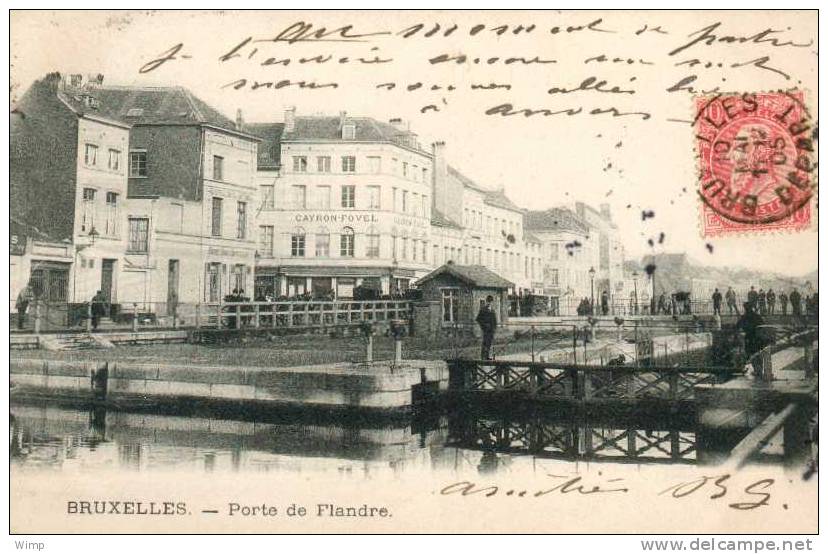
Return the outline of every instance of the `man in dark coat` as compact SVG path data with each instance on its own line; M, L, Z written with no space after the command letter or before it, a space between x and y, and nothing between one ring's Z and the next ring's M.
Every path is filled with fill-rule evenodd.
M754 286L751 286L750 290L747 295L747 299L748 303L749 303L755 307L758 301L758 294L755 289Z
M665 313L666 311L667 305L665 295L663 291L658 298L657 309L657 314Z
M27 309L30 303L34 298L31 287L28 283L21 291L18 296L16 301L17 319L18 329L23 329L25 325Z
M766 315L767 311L766 300L766 293L764 289L760 289L758 295L758 311L760 315Z
M476 320L482 331L482 336L481 359L488 360L493 359L492 352L492 345L494 338L495 331L497 327L497 316L492 308L493 296L487 296L485 304L482 305L478 314Z
M721 315L721 311L722 295L717 287L712 295L713 307L713 311L714 315Z
M801 294L795 289L793 289L789 296L789 300L791 305L792 313L795 316L801 316Z
M766 296L767 300L767 305L769 315L774 315L775 311L776 299L776 294L771 287L767 292Z
M745 354L749 357L759 351L763 345L760 337L759 330L760 326L764 324L764 320L757 312L756 305L746 301L744 305L745 311L737 323L737 328L741 330L745 335Z
M609 295L606 290L601 293L601 308L603 316L609 314Z
M98 290L91 300L91 307L92 329L97 330L100 319L105 313L106 298L102 291Z
M788 303L788 297L786 293L782 291L779 296L780 309L782 315L787 315Z

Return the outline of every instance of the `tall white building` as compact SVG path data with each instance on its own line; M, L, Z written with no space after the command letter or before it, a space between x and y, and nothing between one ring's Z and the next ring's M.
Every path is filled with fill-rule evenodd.
M352 297L357 286L387 295L405 291L413 280L431 268L430 224L432 213L431 154L421 148L416 135L398 119L387 123L364 117L352 117L343 112L338 116L303 116L288 108L282 129L272 125L252 125L251 129L258 130L267 149L280 145L279 164L268 165L261 155L258 179L259 199L256 210L258 232L257 295L292 296L300 295Z

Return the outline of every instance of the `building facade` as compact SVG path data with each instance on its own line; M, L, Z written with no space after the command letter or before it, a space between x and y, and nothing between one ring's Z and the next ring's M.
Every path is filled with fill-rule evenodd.
M360 294L383 295L403 293L414 279L431 269L430 227L432 202L431 181L432 162L430 153L421 148L414 133L398 119L387 123L364 117L350 117L344 112L337 116L297 116L294 109L288 109L283 128L265 124L251 128L263 130L264 145L274 142L274 134L279 133L279 166L268 165L261 155L258 178L259 198L257 217L258 234L257 296L294 297L300 296L350 298Z
M137 310L166 317L192 311L197 303L218 302L234 290L252 291L255 257L254 208L259 200L256 184L257 137L241 131L241 120L231 121L181 87L143 88L102 86L103 76L85 80L82 76L52 74L32 85L12 112L11 188L12 211L18 219L18 235L27 233L38 240L17 239L28 245L20 250L20 256L37 256L47 242L51 244L49 259L34 258L11 264L15 272L11 296L32 279L37 293L55 302L86 303L100 289L110 305L110 315ZM71 245L69 253L54 254L55 245Z
M141 88L131 87L103 87L98 91L100 110L130 124L128 171L129 196L127 206L122 302L127 309L131 306L163 316L188 317L197 303L217 303L234 291L252 292L255 257L254 210L258 200L258 191L255 185L258 138L242 131L242 120L232 121L208 106L182 87Z
M12 249L11 297L15 299L21 289L29 283L36 298L49 303L78 303L87 301L100 290L111 305L119 302L119 283L123 277L126 239L127 159L130 125L99 112L96 95L100 81L96 79L85 83L77 75L68 81L57 74L51 74L33 84L16 106L12 116L10 159L10 208L15 217L17 249Z
M590 229L590 240L594 245L592 249L594 260L596 298L600 298L606 293L609 298L610 305L623 304L624 300L624 273L623 269L624 257L624 251L616 225L612 219L609 204L601 204L598 211L583 202L576 202L575 207L576 214L583 219Z

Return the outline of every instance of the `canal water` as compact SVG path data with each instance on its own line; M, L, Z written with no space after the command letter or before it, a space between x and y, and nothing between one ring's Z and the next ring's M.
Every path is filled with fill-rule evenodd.
M640 420L608 417L601 419L574 418L554 409L517 417L470 410L428 417L415 416L386 420L313 413L288 413L251 416L195 411L184 415L151 411L124 411L77 405L56 405L54 401L13 400L10 409L10 448L12 471L95 472L105 470L145 472L179 470L202 472L281 472L286 473L331 472L358 478L426 470L452 470L491 473L549 464L635 464L640 466L705 465L718 462L748 431L716 435L711 439L695 429L693 418L668 416ZM770 458L782 453L781 446L772 441L763 452Z

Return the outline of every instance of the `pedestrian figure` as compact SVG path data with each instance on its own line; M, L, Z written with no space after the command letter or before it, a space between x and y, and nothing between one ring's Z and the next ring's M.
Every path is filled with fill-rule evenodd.
M670 301L670 313L674 315L678 315L678 307L677 300L675 292L674 294L671 294Z
M747 296L747 301L755 308L757 304L758 300L758 294L755 289L754 286L751 286Z
M782 291L779 296L779 301L781 313L783 315L787 315L788 303L788 297L786 293Z
M16 302L17 319L18 329L22 330L25 325L27 310L30 303L34 298L30 285L27 283L25 287L21 291L18 296Z
M759 351L763 345L760 336L759 329L764 323L763 319L756 311L756 306L747 301L744 305L744 313L737 323L737 328L741 330L745 336L745 354L749 358ZM758 367L754 364L754 368Z
M713 311L714 315L721 315L721 311L722 295L716 287L712 296L713 306Z
M757 298L758 308L758 313L763 316L767 314L766 294L765 290L760 288Z
M769 315L774 315L775 311L776 295L771 287L767 292L766 296L767 300L767 307Z
M732 316L735 311L737 316L739 314L739 307L736 303L736 291L733 290L733 287L727 287L727 291L725 294L725 300L727 300L727 308Z
M609 296L608 291L604 290L601 295L601 309L603 315L608 315L609 311Z
M91 307L92 329L97 331L100 319L105 313L106 298L101 290L98 290L91 300Z
M789 301L791 305L791 311L793 316L801 316L802 311L801 308L801 294L796 290L798 289L793 289L789 296Z
M660 296L659 296L657 308L657 314L660 314L666 312L667 305L665 295L663 291Z
M806 314L809 316L816 316L818 313L818 294L816 292L806 298L805 302Z
M492 345L497 324L497 316L492 308L493 296L488 295L485 304L481 306L480 310L477 316L476 321L480 327L482 332L482 336L481 359L485 360L489 360L493 359L492 354Z

